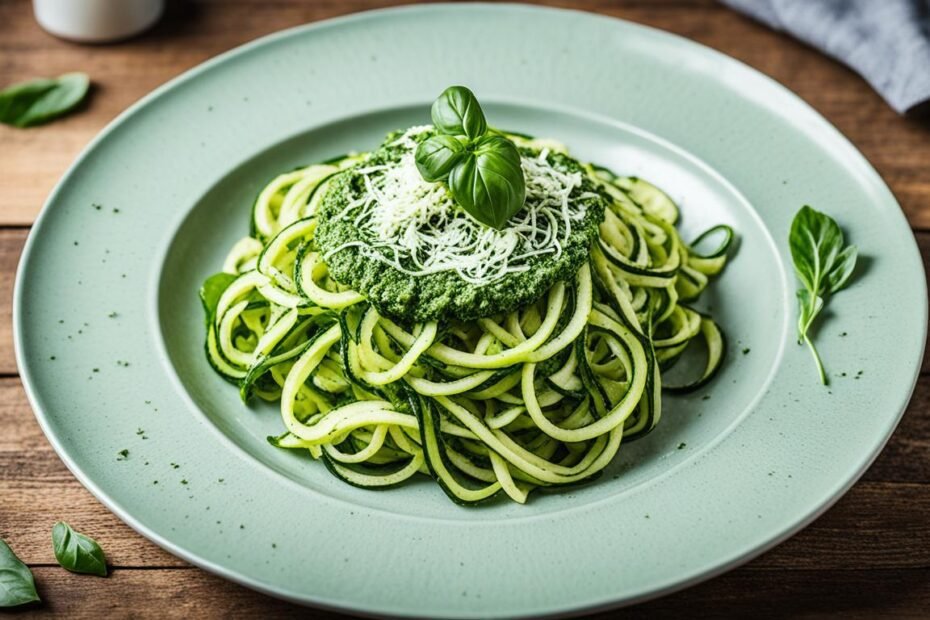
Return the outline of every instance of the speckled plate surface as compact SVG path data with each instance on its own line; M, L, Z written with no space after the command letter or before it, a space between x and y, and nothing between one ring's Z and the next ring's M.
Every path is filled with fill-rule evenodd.
M889 437L908 401L917 375L927 326L926 288L918 252L899 206L873 169L837 131L789 91L732 59L673 35L583 13L502 5L437 5L362 14L279 33L224 55L169 83L126 112L93 142L56 187L30 236L17 279L14 314L18 362L39 422L67 466L101 501L139 532L194 564L265 592L300 602L362 612L437 617L535 616L630 603L694 583L745 561L797 531L828 507L861 475ZM205 363L197 286L218 267L231 241L246 233L250 202L260 186L278 171L377 143L386 131L428 119L428 103L452 82L471 86L497 125L565 141L576 156L651 179L681 202L685 238L713 223L728 222L740 232L739 250L704 299L729 334L729 359L708 389L686 398L667 398L662 423L650 437L623 447L617 460L598 483L561 494L539 495L525 507L502 501L473 510L455 506L427 479L380 494L345 486L308 458L270 448L264 437L280 430L274 406L247 406ZM807 351L793 342L794 286L785 240L791 216L805 202L835 215L861 250L863 267L850 288L834 299L816 337L834 383L821 388ZM450 26L458 38L481 45L446 46Z

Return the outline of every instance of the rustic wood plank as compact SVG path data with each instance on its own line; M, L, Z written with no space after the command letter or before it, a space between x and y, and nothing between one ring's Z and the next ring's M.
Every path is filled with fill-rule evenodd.
M679 619L689 611L699 610L714 617L773 617L814 618L837 617L871 620L878 617L925 618L924 612L930 605L930 569L877 571L827 571L738 570L673 595L625 609L606 612L590 616L599 620L614 618ZM302 608L265 596L201 571L190 569L116 570L106 579L72 574L57 567L33 568L42 602L12 611L11 615L26 617L62 617L95 619L108 616L153 618L168 617L222 618L233 617L289 618L297 616L334 620L350 617L336 613Z
M806 570L843 570L909 568L930 568L930 532L926 516L930 507L930 488L925 484L908 484L859 482L833 508L803 531L749 564L747 568L783 569L787 571Z
M311 611L268 597L196 569L113 570L108 578L72 574L56 566L33 568L37 589L44 602L15 609L13 614L25 617L63 617L96 620L103 617L166 618L284 618L312 614L313 618L333 619L346 617L317 610Z
M114 46L79 46L55 39L38 29L25 2L0 2L0 21L7 28L0 42L0 85L40 74L55 74L80 68L93 76L97 88L86 110L48 127L23 131L0 127L0 169L4 170L3 190L0 194L0 224L29 224L53 185L80 150L112 118L155 86L216 54L257 37L298 24L391 4L388 0L364 1L275 2L272 10L256 10L254 0L231 3L177 3L168 17L146 35ZM712 2L666 2L661 8L645 2L612 2L605 0L558 1L545 4L597 11L664 29L712 46L767 73L799 94L839 127L869 158L892 187L914 227L930 229L930 180L925 172L930 166L930 122L899 118L856 74L785 36L773 32Z
M870 482L906 482L925 483L930 482L930 375L923 375L917 385L911 401L897 429L883 451L862 478ZM930 523L930 519L923 522L925 529Z
M120 567L189 567L187 563L163 550L147 539L137 534L101 504L72 477L66 481L50 480L42 484L28 487L0 479L0 496L4 497L0 510L0 537L16 548L20 558L30 565L55 564L51 541L51 528L59 520L68 522L77 530L89 535L98 541L104 550L110 565ZM61 464L60 471L55 472L56 476L71 476ZM57 457L46 457L46 461L58 463ZM5 466L4 458L0 455L0 466Z
M598 620L613 618L676 619L689 616L721 618L791 618L795 619L834 618L873 620L877 618L926 618L926 610L930 604L930 572L926 568L902 571L809 571L737 570L685 591L613 614L609 613L595 616Z
M27 229L0 229L0 375L13 374L17 372L14 354L12 324L12 297L16 270L21 252L28 233ZM2 193L2 182L0 182L0 193Z

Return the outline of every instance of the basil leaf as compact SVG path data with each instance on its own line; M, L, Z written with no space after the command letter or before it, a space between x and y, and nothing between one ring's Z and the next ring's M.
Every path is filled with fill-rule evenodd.
M463 135L472 140L482 136L487 128L485 116L475 96L468 88L461 86L450 86L434 102L431 109L433 124L439 133L451 135Z
M855 267L858 254L856 246L851 245L843 249L837 256L832 267L826 276L827 292L832 294L844 288L850 277Z
M14 553L4 540L0 539L0 607L12 607L40 600L36 590L33 576L30 570Z
M501 229L510 217L522 208L525 200L525 181L517 149L511 141L500 136L491 135L476 141L473 150L451 171L448 184L454 198L466 211L481 223Z
M823 293L822 283L844 245L843 235L838 225L832 218L805 205L794 218L789 235L789 244L796 273L806 288L815 293Z
M75 531L66 523L59 522L54 525L52 532L52 539L55 556L59 564L71 572L107 576L106 560L103 551L97 542L91 538Z
M806 334L813 321L822 309L824 304L822 296L814 296L806 289L801 289L797 291L797 295L799 302L799 317L798 324L799 342L803 341Z
M420 143L415 154L416 166L424 180L431 182L441 181L447 178L452 170L461 160L465 154L465 145L459 140L453 136L447 135L435 135Z
M0 92L0 122L22 128L45 123L65 114L77 106L85 97L89 88L89 77L83 73L69 73L54 79L40 79L14 85Z
M827 377L820 357L808 334L810 327L826 303L826 296L838 292L847 284L854 270L858 254L856 246L846 246L843 234L838 224L831 217L804 205L795 216L789 232L789 245L795 271L803 286L797 293L799 302L798 331L798 341L807 344L815 361L821 382L827 385Z
M220 298L231 283L239 277L237 275L220 272L209 277L200 288L199 294L207 319L208 323L215 312Z
M794 218L789 235L789 245L796 273L804 286L813 294L821 296L841 290L846 284L854 269L857 257L857 250L855 246L845 246L844 237L839 225L831 217L805 205Z
M27 114L30 107L34 104L43 96L55 87L56 81L48 79L39 79L14 85L0 92L0 122L13 125L15 120L21 118Z

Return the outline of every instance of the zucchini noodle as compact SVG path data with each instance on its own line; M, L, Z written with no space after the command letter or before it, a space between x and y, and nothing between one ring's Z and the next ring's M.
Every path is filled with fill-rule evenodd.
M421 473L432 477L455 503L474 504L502 494L523 504L531 491L593 481L611 461L623 442L643 437L661 418L662 374L695 342L704 342L706 362L692 382L664 388L679 393L696 389L708 382L720 367L726 347L722 331L712 319L688 306L723 268L734 233L727 225L713 228L688 245L675 229L679 209L665 193L642 179L618 176L603 168L587 165L584 171L610 201L588 260L571 279L553 285L541 299L507 313L468 321L433 321L411 324L381 314L362 295L334 280L314 239L320 198L335 175L366 160L364 155L354 155L279 175L259 194L252 211L252 234L234 245L220 273L208 279L201 292L207 314L206 355L216 371L239 388L242 397L279 401L285 432L268 440L280 449L305 450L342 481L367 489L395 486ZM694 249L716 241L718 247L703 254Z

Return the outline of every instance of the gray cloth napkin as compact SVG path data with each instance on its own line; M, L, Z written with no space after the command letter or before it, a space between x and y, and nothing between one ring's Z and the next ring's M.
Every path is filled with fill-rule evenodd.
M727 5L777 30L783 30L848 65L864 77L896 111L903 114L930 99L930 0L721 0Z

